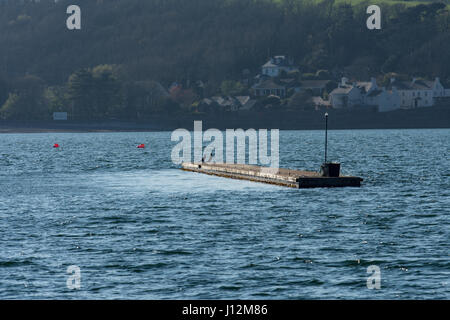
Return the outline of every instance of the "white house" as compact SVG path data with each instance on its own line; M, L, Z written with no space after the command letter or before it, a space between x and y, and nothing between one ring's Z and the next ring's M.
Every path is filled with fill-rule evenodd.
M271 77L278 77L283 70L287 73L293 71L297 71L298 69L294 64L293 60L289 59L285 56L279 55L281 56L276 56L272 57L269 61L262 66L262 75L268 76Z
M356 82L348 84L348 78L342 78L341 82L338 87L330 93L330 102L333 108L346 108L359 106L362 107L376 107L379 112L385 112L395 110L400 108L400 95L396 88L389 90L383 87L379 88L374 77L370 82Z
M435 81L430 81L413 78L412 82L404 81L400 81L394 78L392 78L388 87L391 88L397 88L401 99L401 107L406 108L429 107L434 105L436 98L450 97L450 93L449 90L445 89L441 83L439 78L435 78Z
M383 87L378 87L377 83L375 78L371 78L371 82L357 82L357 86L361 89L361 93L363 97L363 106L375 106L379 112L385 112L395 110L400 108L400 95L395 87L387 90Z
M334 89L330 94L330 102L333 107L338 109L342 108L346 108L353 107L357 105L361 105L363 102L363 98L360 89L353 85L347 83L348 79L344 77L338 87L338 88Z
M372 106L376 106L379 113L380 112L386 112L395 110L400 108L400 96L396 88L394 88L390 91L388 91L384 88L374 90L365 96L365 105Z

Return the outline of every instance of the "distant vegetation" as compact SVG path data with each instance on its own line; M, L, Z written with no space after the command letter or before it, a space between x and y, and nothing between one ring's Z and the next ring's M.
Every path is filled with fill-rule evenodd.
M310 1L304 0L103 0L54 1L44 0L37 2L0 0L0 116L5 119L46 119L55 111L68 111L74 119L126 118L130 119L151 117L152 114L186 112L201 98L215 94L241 94L248 91L241 80L249 75L255 75L270 55L283 54L294 58L303 74L316 74L318 70L324 70L336 80L342 75L363 79L392 72L429 78L439 76L444 81L450 78L450 16L446 3L434 3L406 5L401 1L374 1L382 4L382 30L371 31L366 29L367 5L360 1L332 0ZM66 8L70 4L78 4L82 9L82 31L70 31L65 28Z
M427 0L372 0L374 1L370 1L370 4L383 5L393 5L400 4L406 6L416 6L422 4L429 4L434 2L438 2L439 1ZM365 4L369 2L367 0L337 0L335 4L349 4L356 5ZM439 2L447 3L447 1L441 1Z

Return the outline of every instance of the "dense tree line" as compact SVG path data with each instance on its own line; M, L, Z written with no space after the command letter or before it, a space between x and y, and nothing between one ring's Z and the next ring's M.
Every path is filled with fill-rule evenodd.
M433 3L411 6L399 4L382 6L382 30L370 30L366 28L366 4L357 5L339 4L331 0L314 1L310 0L89 0L67 1L63 0L17 1L1 0L0 5L0 103L2 116L8 118L23 118L26 112L30 118L45 118L53 111L70 109L74 118L132 118L148 116L160 112L175 113L200 97L218 93L240 93L246 90L239 81L245 72L255 74L270 55L281 54L293 57L304 74L325 70L335 78L344 74L362 79L391 72L427 77L440 76L443 81L450 77L450 16L445 3ZM70 31L65 27L66 9L69 4L78 4L82 9L82 30ZM167 95L161 92L160 84L169 91ZM176 81L180 86L168 89Z

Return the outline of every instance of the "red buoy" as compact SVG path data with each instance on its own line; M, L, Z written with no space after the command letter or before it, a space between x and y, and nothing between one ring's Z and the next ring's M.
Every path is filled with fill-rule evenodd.
M53 147L54 148L59 148L60 147L59 144L55 143Z
M142 149L143 149L145 148L145 144L141 144L137 146L137 148Z

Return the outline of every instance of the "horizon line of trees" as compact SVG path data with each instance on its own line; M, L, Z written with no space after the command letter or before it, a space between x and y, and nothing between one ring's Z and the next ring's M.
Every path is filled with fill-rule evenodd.
M174 114L181 108L172 97L164 94L164 90L159 83L152 81L126 81L122 76L122 72L119 66L113 65L100 65L93 68L86 68L78 70L71 75L66 83L60 86L46 86L42 79L33 75L27 75L12 82L13 91L9 92L5 102L0 107L0 118L8 120L44 120L51 119L54 112L67 112L71 120L125 119L146 118L153 114Z
M115 65L100 65L93 68L86 68L78 70L71 75L66 83L60 86L47 86L43 80L37 76L29 75L16 79L13 83L11 92L6 91L2 93L8 93L5 103L0 106L0 119L9 120L50 120L54 112L67 112L70 120L93 120L116 119L129 120L146 119L156 115L174 116L189 113L204 112L199 109L200 102L205 96L205 83L196 83L189 87L182 84L175 83L167 90L158 81L129 81L125 75L122 67ZM274 97L254 97L257 101L252 110L258 112L270 110L286 111L295 111L314 110L315 106L312 101L313 93L307 90L297 92L293 89L289 89L286 98ZM305 80L331 80L322 96L326 101L330 92L336 87L340 79L333 78L327 70L318 70L315 74L294 72L288 74L284 73L274 79L275 83L287 78L294 78L296 83L300 84ZM238 81L230 80L224 80L214 94L226 97L233 97L241 95L251 95L251 84L245 85ZM388 73L377 78L377 82L382 86L387 85L392 77L405 81L411 80L407 74ZM219 114L228 110L222 109L210 108L208 112Z

